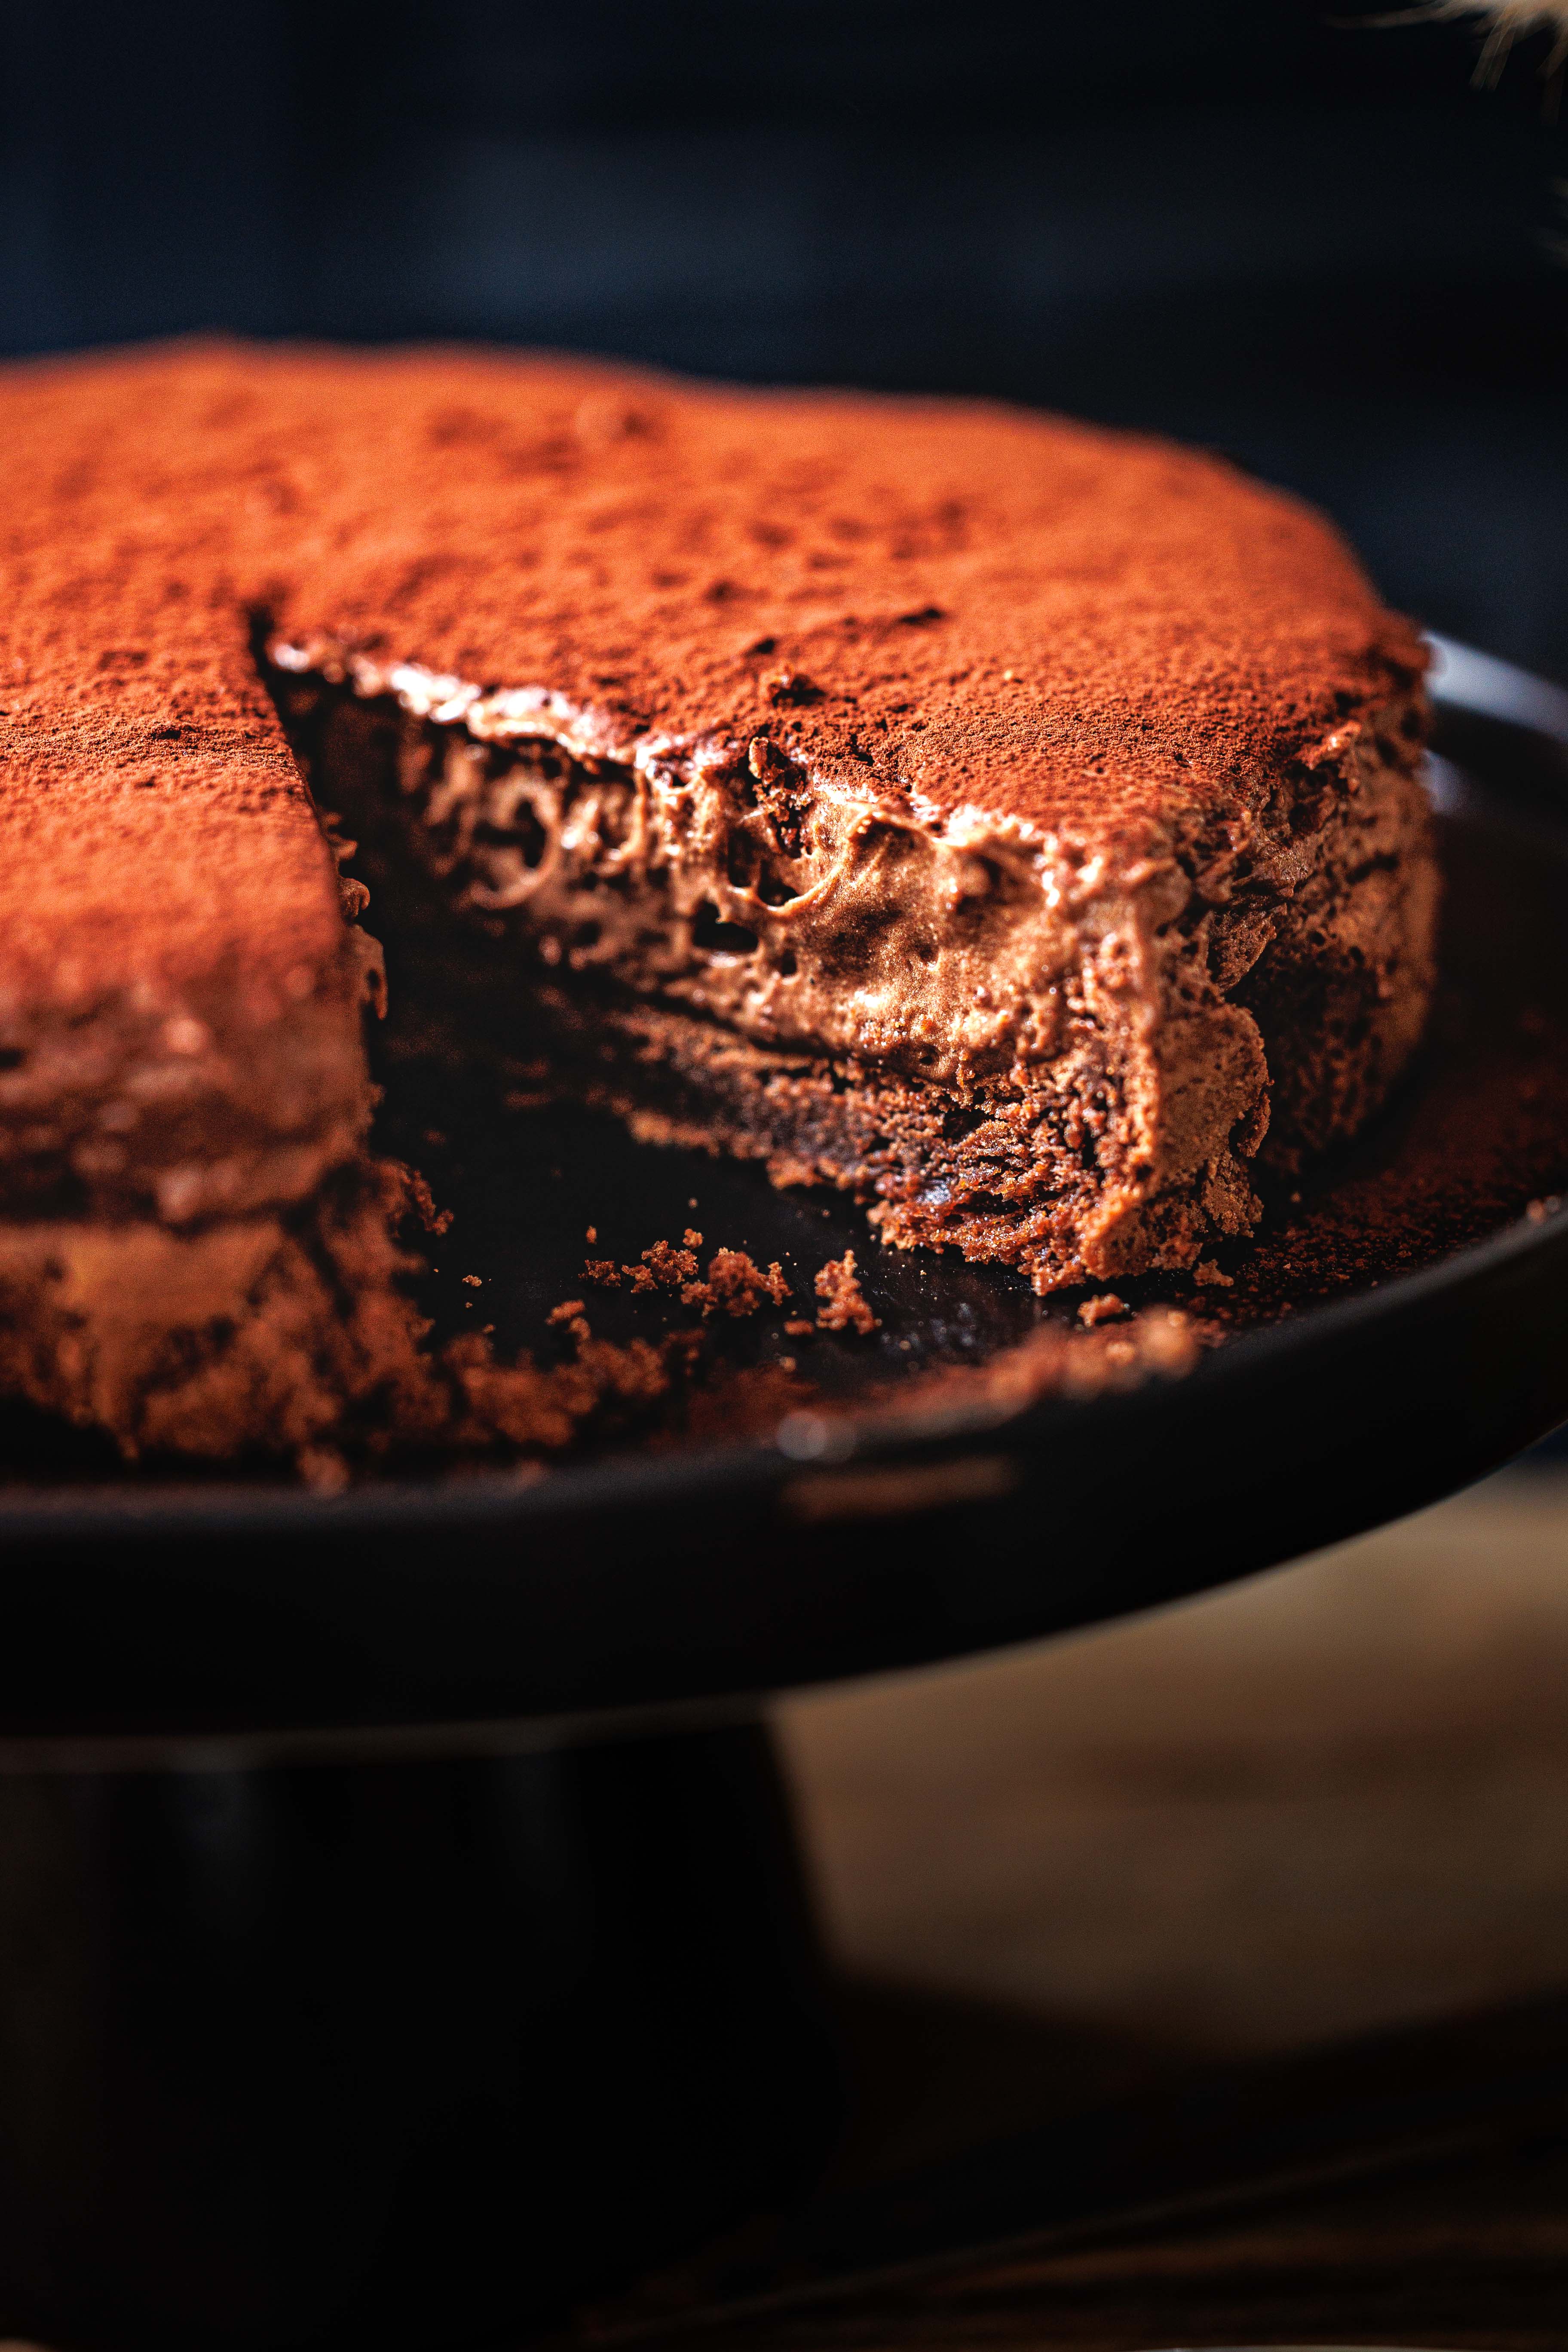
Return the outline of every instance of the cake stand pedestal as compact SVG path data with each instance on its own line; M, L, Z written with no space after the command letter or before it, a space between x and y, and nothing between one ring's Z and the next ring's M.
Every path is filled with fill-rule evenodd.
M799 2193L833 2135L837 2082L784 1799L765 1731L743 1725L521 1754L216 1769L194 1752L179 1769L0 1776L0 2330L68 2347L489 2345L561 2320L570 2303Z

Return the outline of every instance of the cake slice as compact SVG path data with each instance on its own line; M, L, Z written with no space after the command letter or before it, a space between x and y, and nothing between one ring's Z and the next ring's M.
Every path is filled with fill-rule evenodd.
M372 1280L344 1284L321 1231L380 1215L363 1154L369 1093L359 1025L375 961L355 929L368 879L395 987L429 973L433 938L465 969L464 1018L555 1082L615 1105L645 1133L762 1158L780 1181L830 1181L865 1200L887 1243L935 1244L1020 1267L1038 1290L1195 1263L1208 1240L1251 1228L1258 1152L1289 1162L1352 1133L1384 1097L1418 1038L1432 983L1436 871L1419 777L1422 652L1324 521L1214 460L1157 443L978 404L717 390L557 361L194 347L8 371L0 398L17 488L5 520L14 588L1 624L6 787L0 815L0 1380L146 1443L191 1443L148 1396L223 1390L206 1444L300 1444L344 1388L392 1382L407 1334L352 1337ZM280 1382L260 1303L282 1281L301 1338ZM359 843L341 875L319 811Z

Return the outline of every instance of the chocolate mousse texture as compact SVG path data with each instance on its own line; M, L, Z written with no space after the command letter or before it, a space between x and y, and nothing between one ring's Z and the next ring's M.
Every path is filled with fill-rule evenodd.
M1195 1264L1208 1241L1252 1228L1258 1154L1288 1166L1353 1132L1384 1098L1418 1039L1432 988L1436 876L1420 779L1423 650L1321 517L1214 459L1163 444L980 404L725 390L557 360L192 345L6 370L8 600L0 616L0 1382L142 1445L299 1447L329 1428L343 1400L395 1389L418 1333L407 1312L365 1310L396 1261L365 1145L371 1098L361 1026L403 908L462 938L496 1032L648 1135L761 1158L779 1181L830 1182L864 1200L885 1244L944 1245L1020 1268L1039 1291ZM346 1232L380 1271L342 1274Z

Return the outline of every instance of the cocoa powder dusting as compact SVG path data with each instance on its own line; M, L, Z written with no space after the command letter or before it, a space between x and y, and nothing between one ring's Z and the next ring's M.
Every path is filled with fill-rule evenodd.
M103 730L165 771L196 751L226 768L213 794L233 813L262 758L318 859L321 837L234 640L248 603L266 602L279 628L397 635L392 655L457 677L548 687L584 715L604 750L623 750L636 733L780 735L787 758L906 803L911 792L1048 823L1163 813L1199 726L1208 794L1269 790L1301 749L1421 668L1415 632L1389 617L1331 525L1202 452L994 404L739 390L569 361L475 352L340 353L224 342L15 367L0 376L0 413L14 465L7 514L26 598L7 620L26 633L21 717ZM584 430L582 417L608 400L634 406L647 429L610 438ZM200 881L207 848L163 830L157 845ZM287 904L243 909L229 894L229 922L258 930ZM736 628L714 627L716 583L746 617ZM320 903L336 918L336 874L324 858ZM134 832L137 797L117 795L117 822ZM1170 660L1172 612L1182 614L1184 659ZM702 562L691 559L692 516L703 519Z

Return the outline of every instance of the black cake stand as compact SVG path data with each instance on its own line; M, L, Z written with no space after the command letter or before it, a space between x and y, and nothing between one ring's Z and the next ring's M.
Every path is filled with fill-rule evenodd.
M328 1497L275 1483L127 1483L94 1462L34 1460L0 1495L0 2330L69 2347L486 2346L552 2323L568 2306L802 2191L833 2141L838 2093L808 1913L759 1702L778 1689L973 1653L1148 1608L1292 1558L1430 1502L1498 1466L1568 1415L1568 1219L1540 1204L1448 1254L1233 1337L1182 1377L1099 1398L1008 1407L977 1384L893 1416L857 1414L853 1385L1004 1345L1042 1311L1014 1281L931 1256L879 1259L852 1208L772 1192L755 1173L636 1149L597 1121L564 1116L460 1148L446 1173L489 1297L538 1334L541 1308L578 1286L586 1214L624 1254L700 1214L710 1235L806 1266L857 1244L884 1330L839 1350L842 1412L793 1411L755 1438L626 1448L531 1482L507 1472L391 1478ZM1568 697L1458 647L1440 648L1441 743L1452 860L1497 855L1533 877L1535 898L1468 917L1470 958L1527 948L1532 976L1568 1000Z

